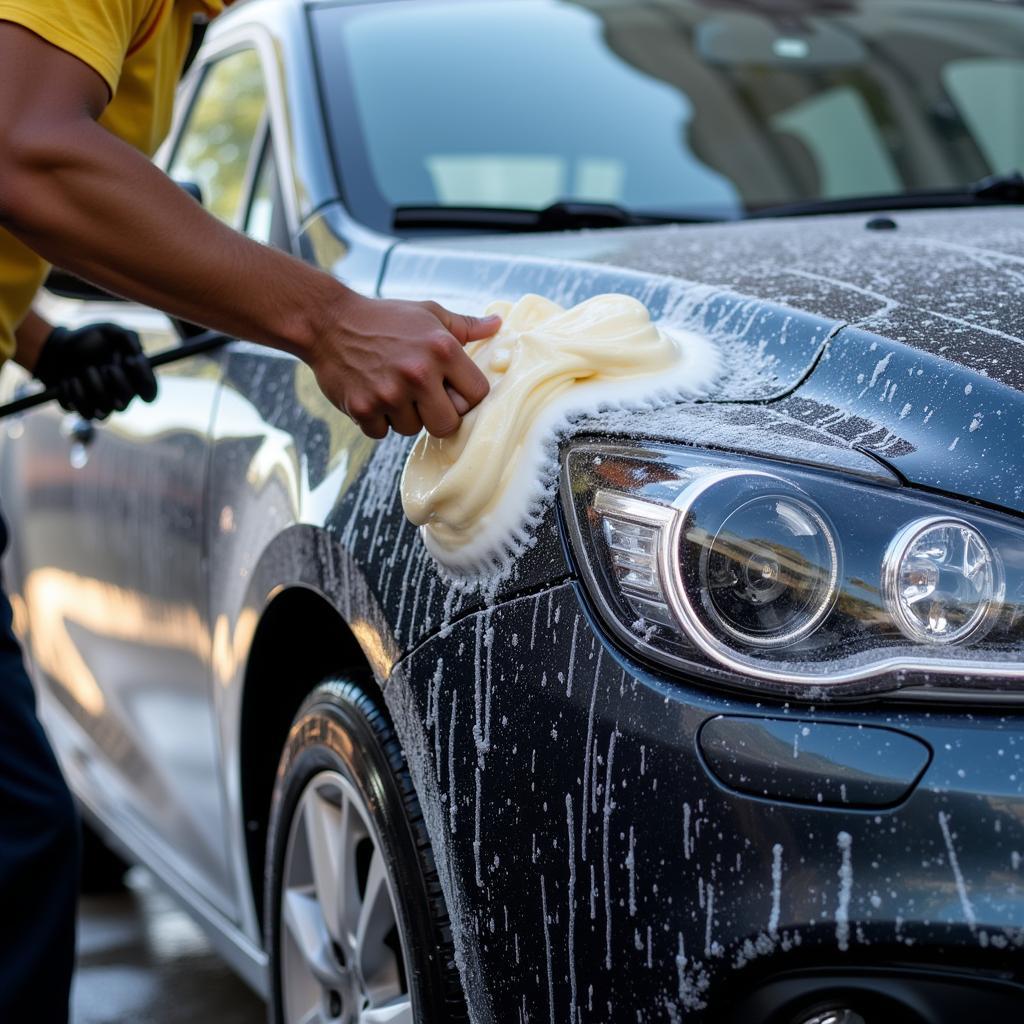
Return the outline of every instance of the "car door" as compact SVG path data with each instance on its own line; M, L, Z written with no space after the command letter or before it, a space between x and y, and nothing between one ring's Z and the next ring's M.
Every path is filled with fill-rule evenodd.
M75 789L122 833L137 835L145 847L226 914L235 916L237 902L227 849L221 763L211 689L211 631L207 617L206 496L210 428L217 404L223 352L191 357L159 372L160 393L153 404L138 402L103 423L88 424L53 407L20 420L12 478L23 482L17 499L18 557L31 656L54 712L52 728ZM267 112L260 57L253 48L238 48L207 63L170 154L169 174L198 186L209 211L236 227L245 223L266 137ZM61 323L112 320L140 331L148 353L179 343L167 317L133 304L71 302L50 297L41 311Z

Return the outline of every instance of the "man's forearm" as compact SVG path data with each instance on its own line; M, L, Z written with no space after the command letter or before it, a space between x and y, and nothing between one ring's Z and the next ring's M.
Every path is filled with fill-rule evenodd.
M3 176L0 210L4 225L44 258L118 295L163 309L183 319L305 356L314 343L324 310L344 304L350 293L334 279L284 254L247 239L216 220L140 154L94 122L82 118L62 133L40 131L25 144ZM140 251L139 238L150 241Z
M324 394L373 437L383 437L389 429L412 435L424 427L439 437L457 431L462 415L485 397L489 382L461 346L493 334L500 321L462 316L433 303L372 300L356 294L327 275L277 251L259 245L218 222L139 154L97 124L110 96L105 81L86 64L19 26L0 21L0 223L41 256L112 292L224 332L292 352L309 363Z
M40 353L53 328L47 321L34 312L30 311L16 331L16 350L14 358L19 365L30 372L34 371Z

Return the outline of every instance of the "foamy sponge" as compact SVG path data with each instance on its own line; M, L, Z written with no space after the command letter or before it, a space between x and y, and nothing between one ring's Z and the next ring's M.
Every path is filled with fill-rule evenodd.
M400 484L405 515L420 528L425 544L438 561L458 575L493 569L521 550L556 475L554 440L571 418L612 408L638 408L692 397L705 389L718 371L717 348L693 333L657 328L643 303L622 294L603 294L566 309L543 297L528 294L515 303L495 302L486 311L503 317L502 329L492 338L468 345L466 349L490 381L491 391L481 404L465 416L457 433L442 440L421 433L410 454Z

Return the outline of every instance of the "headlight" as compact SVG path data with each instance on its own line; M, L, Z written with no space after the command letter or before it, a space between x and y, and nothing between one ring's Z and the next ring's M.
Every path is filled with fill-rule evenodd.
M905 635L916 641L949 644L965 641L991 621L993 603L1002 600L1003 588L999 560L980 531L963 520L938 517L911 522L895 538L883 562L883 592L887 606Z
M833 532L824 515L797 490L766 474L725 472L702 478L689 487L672 524L675 535L669 541L680 557L671 559L669 598L678 597L680 618L699 623L711 636L719 632L752 649L787 647L813 632L834 603L839 572L839 554Z
M722 682L809 697L920 685L1013 689L1024 672L1024 530L1008 517L868 481L737 456L658 446L635 448L588 443L569 448L563 463L563 500L574 553L597 609L620 640L639 655Z

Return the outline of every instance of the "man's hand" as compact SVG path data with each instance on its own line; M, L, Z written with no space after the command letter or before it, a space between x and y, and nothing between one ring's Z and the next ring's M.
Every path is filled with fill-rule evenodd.
M104 419L114 411L123 411L136 395L149 403L157 396L157 381L143 353L137 334L113 324L101 323L73 330L55 327L42 347L34 369L35 376L48 387L58 387L58 401L65 410L77 412L86 419Z
M462 416L481 401L490 389L485 376L463 349L464 344L492 336L500 326L500 317L476 318L453 313L434 302L412 302L367 299L350 293L335 323L326 322L321 338L307 358L325 395L355 421L369 437L383 438L390 428L403 435L415 435L423 428L436 437L448 437L458 429Z

